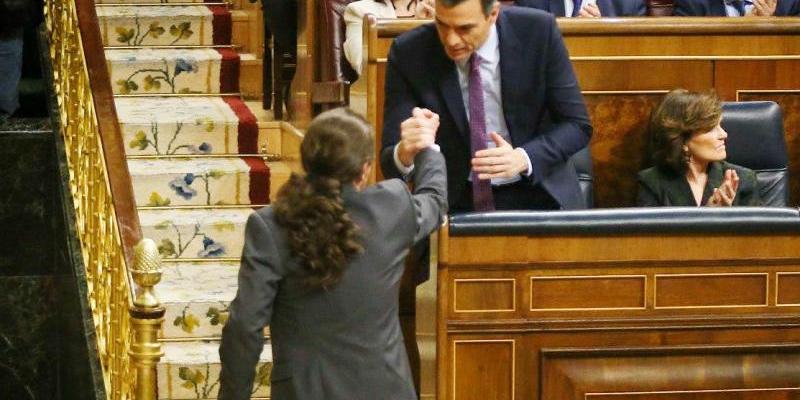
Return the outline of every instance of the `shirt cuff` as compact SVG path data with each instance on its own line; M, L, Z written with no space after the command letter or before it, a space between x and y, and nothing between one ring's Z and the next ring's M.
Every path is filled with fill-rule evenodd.
M414 163L407 167L400 161L398 154L399 148L399 144L394 146L393 156L394 162L396 167L402 176L406 176L410 174L414 169Z
M399 143L394 148L393 153L393 157L395 165L398 170L403 177L408 176L414 169L414 164L407 167L403 165L399 158L398 154L399 148ZM440 146L436 144L432 144L429 148L437 152L440 152ZM529 162L529 171L530 169L530 160Z
M524 176L529 177L532 175L532 165L531 160L527 152L522 148L516 148L515 150L519 151L524 155L527 162L527 169L524 173Z

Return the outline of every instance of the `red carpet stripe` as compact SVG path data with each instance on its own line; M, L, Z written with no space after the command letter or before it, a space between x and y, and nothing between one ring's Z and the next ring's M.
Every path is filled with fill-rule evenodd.
M239 74L240 58L238 53L232 49L225 48L217 49L222 57L220 73L220 93L235 93L239 91Z
M258 129L257 120L255 116L240 98L227 96L222 98L235 113L238 119L238 152L241 154L255 154L259 153L258 144Z
M270 171L269 167L261 157L241 157L248 165L250 169L249 176L250 174L250 202L253 204L269 204L270 180Z
M207 6L213 14L213 45L231 45L232 29L232 17L230 12L227 7L217 5L213 6Z

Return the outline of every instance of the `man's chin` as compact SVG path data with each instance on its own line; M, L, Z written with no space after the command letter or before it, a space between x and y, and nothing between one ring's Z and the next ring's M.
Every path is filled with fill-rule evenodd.
M464 62L468 60L470 55L470 53L464 50L462 51L447 52L448 57L455 62Z

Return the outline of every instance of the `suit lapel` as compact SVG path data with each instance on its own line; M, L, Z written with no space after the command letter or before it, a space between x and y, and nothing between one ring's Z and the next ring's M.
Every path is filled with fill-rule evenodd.
M549 9L550 13L557 17L565 17L565 10L564 1L562 0L550 0L549 3Z
M441 95L461 135L469 142L469 127L455 64L453 61L448 58L437 38L439 56L437 61L438 67L434 69L439 72L437 79Z
M497 25L500 59L499 63L500 69L502 109L512 142L512 146L523 142L523 137L518 138L514 135L523 135L516 123L512 110L514 106L514 98L513 94L516 92L515 83L521 82L522 65L520 61L522 60L524 55L520 54L521 48L518 37L514 33L509 21L501 10L497 21Z

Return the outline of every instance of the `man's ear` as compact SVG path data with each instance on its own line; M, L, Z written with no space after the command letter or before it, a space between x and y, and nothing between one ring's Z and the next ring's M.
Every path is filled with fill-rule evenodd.
M490 12L489 17L493 23L494 22L495 22L499 14L500 8L501 6L500 1L495 1Z

